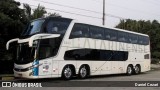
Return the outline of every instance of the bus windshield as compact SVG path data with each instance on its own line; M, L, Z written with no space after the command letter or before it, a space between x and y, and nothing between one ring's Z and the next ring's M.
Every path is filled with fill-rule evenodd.
M40 32L42 25L44 21L44 19L40 19L42 20L36 20L31 22L27 27L24 33L22 34L23 36L28 35L32 35Z
M61 43L62 39L61 37L56 37L58 38L44 39L36 41L36 43L33 47L29 47L28 43L19 44L17 48L17 57L15 61L16 64L26 64L34 61L35 60L40 60L45 59L47 58L56 56Z
M71 21L70 19L58 18L53 18L51 19L41 19L35 20L28 24L27 28L26 29L22 34L22 36L29 36L39 33L46 33L55 34L59 34L64 35L67 29L68 28Z
M22 43L24 44L19 44L17 47L17 57L15 61L15 63L20 64L24 64L29 63L33 61L35 56L35 52L36 48L34 47L29 47L28 43Z

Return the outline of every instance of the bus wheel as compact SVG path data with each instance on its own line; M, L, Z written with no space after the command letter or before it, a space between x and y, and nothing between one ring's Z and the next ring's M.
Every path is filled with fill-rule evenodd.
M136 65L134 69L134 73L136 74L140 74L141 71L140 66L141 65Z
M65 66L62 72L62 78L67 79L65 80L70 80L73 76L73 72L72 68L68 65L69 66Z
M83 78L82 79L86 78L88 74L88 70L87 66L83 65L82 65L79 70L79 78Z
M132 65L128 65L126 73L128 76L132 75L133 71L133 69Z

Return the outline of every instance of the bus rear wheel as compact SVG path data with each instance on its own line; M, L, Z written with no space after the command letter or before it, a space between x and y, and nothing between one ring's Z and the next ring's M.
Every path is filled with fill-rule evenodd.
M141 71L140 66L141 65L136 65L134 69L134 74L140 74Z
M127 69L126 74L129 76L133 74L133 66L132 65L128 65Z
M79 78L83 79L87 77L88 73L88 69L87 66L83 65L82 65L79 70L79 75L78 73L79 77Z
M62 74L62 78L66 80L70 80L73 76L73 69L68 65L69 66L65 66L63 69Z

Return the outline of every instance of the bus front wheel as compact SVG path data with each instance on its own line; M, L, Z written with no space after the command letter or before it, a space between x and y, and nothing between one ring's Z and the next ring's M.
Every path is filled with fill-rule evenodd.
M62 74L62 78L64 78L66 80L70 80L73 76L73 69L68 65L69 66L65 66L63 69Z

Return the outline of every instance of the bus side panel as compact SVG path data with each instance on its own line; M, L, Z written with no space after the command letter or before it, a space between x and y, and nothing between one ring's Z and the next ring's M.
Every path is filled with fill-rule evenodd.
M58 77L59 75L58 76L59 72L59 60L52 60L52 70L51 74L52 72L52 77Z
M101 61L103 62L101 66L101 70L102 68L101 73L102 74L111 74L111 69L112 65L110 61Z
M39 76L40 78L44 78L51 77L52 67L52 59L51 58L49 59L40 60L39 62L40 66L39 67Z
M150 70L151 66L150 65L150 59L146 60L144 60L143 65L142 67L141 65L141 72L145 72Z
M92 75L100 75L102 70L102 65L105 63L102 61L92 61L91 74Z

